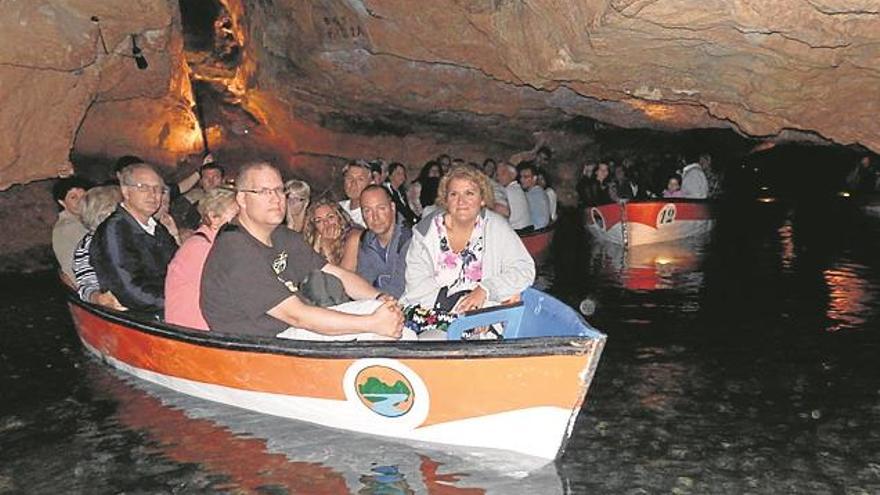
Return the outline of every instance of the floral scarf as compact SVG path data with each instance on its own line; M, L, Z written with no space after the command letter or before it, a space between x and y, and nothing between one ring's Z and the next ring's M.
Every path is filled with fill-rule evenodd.
M438 279L442 286L448 287L448 293L452 294L464 290L473 290L482 279L482 262L484 251L485 218L478 216L470 238L467 244L459 253L455 253L450 246L444 220L444 215L436 215L435 224L439 235L440 251L435 261Z

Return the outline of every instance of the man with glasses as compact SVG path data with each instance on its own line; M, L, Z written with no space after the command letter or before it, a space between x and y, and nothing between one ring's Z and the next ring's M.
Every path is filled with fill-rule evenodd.
M125 167L119 175L123 200L111 216L98 226L90 246L90 258L102 290L111 291L122 305L133 311L148 313L152 315L161 314L164 306L164 286L167 267L177 250L177 243L165 227L152 217L159 208L162 196L167 188L162 178L150 164L135 163Z
M239 213L235 221L224 227L218 235L206 262L202 277L201 308L204 317L213 331L229 334L264 336L275 336L282 332L294 338L325 340L384 337L394 339L401 338L403 316L395 301L372 286L356 274L329 263L306 243L301 234L280 226L285 217L285 192L280 173L271 164L259 162L246 165L240 171L236 181ZM370 313L358 315L311 305L299 297L299 288L305 277L320 275L320 271L336 277L351 298L372 303Z

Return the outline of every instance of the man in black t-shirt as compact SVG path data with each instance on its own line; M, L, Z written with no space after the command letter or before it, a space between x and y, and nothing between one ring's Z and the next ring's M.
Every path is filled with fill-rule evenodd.
M236 221L218 234L204 267L201 289L201 310L211 329L222 333L274 336L291 326L330 336L345 335L368 332L391 338L401 338L403 317L393 298L385 295L354 273L331 264L312 250L299 234L280 225L285 217L284 187L279 171L269 164L261 162L247 165L241 169L236 182L236 201L240 208ZM369 315L354 315L305 304L296 294L296 288L309 272L317 269L339 278L347 294L354 299L382 298L385 302Z

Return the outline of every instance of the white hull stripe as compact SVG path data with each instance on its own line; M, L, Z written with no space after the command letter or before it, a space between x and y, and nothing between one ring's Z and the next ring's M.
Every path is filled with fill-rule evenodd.
M83 340L85 347L114 367L145 380L188 395L270 415L295 419L330 427L403 439L468 447L499 449L550 460L555 458L572 416L572 411L559 407L536 407L443 423L414 429L404 424L384 421L382 417L351 401L301 397L245 390L179 378L135 367L102 353Z

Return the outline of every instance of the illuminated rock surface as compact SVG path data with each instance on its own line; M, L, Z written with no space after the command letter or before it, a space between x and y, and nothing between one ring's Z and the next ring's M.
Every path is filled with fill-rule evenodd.
M213 90L226 108L203 109L210 147L233 160L262 154L307 170L314 163L338 162L348 158L381 156L416 163L447 149L469 160L532 147L536 130L563 129L549 138L554 147L566 148L565 123L670 130L723 127L754 137L825 140L880 149L880 6L873 0L748 1L694 0L490 0L411 2L400 0L342 1L228 0L229 32L243 50L236 62L220 68L184 47L184 39L195 39L174 0L147 0L136 2L18 0L0 6L0 29L12 43L0 43L0 187L52 176L71 156L109 159L133 153L166 166L202 149L202 136L192 105L188 60L198 79ZM150 65L139 71L131 56L133 33ZM110 54L104 53L98 34L99 25Z

